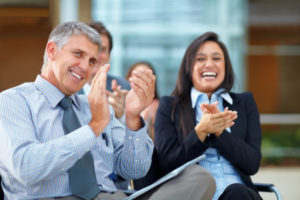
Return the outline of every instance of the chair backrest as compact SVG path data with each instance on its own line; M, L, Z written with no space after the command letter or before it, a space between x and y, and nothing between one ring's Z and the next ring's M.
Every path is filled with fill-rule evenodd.
M258 183L254 183L254 185L259 192L273 192L275 195L277 199L278 200L282 200L281 195L278 189L272 184Z
M0 200L4 199L4 194L2 189L2 185L1 184L0 186ZM0 177L0 185L1 183L2 181L1 175Z

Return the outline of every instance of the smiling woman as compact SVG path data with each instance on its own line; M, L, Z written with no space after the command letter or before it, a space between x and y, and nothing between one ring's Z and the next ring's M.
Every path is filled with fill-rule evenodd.
M215 90L224 80L225 72L225 66L224 55L222 50L216 42L211 41L207 41L201 45L198 51L197 51L194 63L192 78L193 85L197 90L208 94L209 98Z
M215 33L207 32L197 38L190 44L185 53L179 71L176 86L171 96L167 97L162 97L156 114L155 129L155 148L157 151L161 167L164 174L203 154L207 155L205 160L199 162L199 165L206 169L214 176L216 183L216 190L213 199L261 199L252 182L249 176L256 173L259 168L261 157L260 147L261 141L261 133L258 110L255 102L251 93L243 93L239 94L231 92L234 81L234 75L227 49Z

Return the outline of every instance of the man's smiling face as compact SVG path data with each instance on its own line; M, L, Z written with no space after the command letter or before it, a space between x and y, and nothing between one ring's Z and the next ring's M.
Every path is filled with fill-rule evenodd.
M98 45L89 40L89 38L84 35L74 35L69 38L68 42L59 49L57 45L53 42L49 42L47 45L47 51L49 63L48 69L43 72L42 75L43 77L55 86L63 93L66 95L70 95L78 92L89 79L91 75L93 67L96 65L99 52L98 49Z

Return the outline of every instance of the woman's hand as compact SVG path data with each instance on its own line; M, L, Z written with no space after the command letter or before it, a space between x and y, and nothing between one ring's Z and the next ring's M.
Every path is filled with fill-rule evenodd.
M220 112L220 111L217 107L218 102L216 102L212 104L201 104L201 106L200 107L203 113L201 119L197 125L196 125L195 129L199 139L203 142L208 134L215 134L217 138L218 137L222 134L223 130L234 125L234 121L237 117L237 112L235 111L228 110L228 108L225 108L223 112Z

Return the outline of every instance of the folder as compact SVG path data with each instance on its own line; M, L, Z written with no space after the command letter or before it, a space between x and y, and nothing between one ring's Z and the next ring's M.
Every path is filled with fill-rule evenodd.
M144 194L154 188L171 179L177 176L178 175L185 169L189 166L193 164L197 164L198 163L206 157L205 155L202 155L186 163L170 172L161 178L156 181L152 184L140 190L139 190L126 198L123 200L131 200Z

